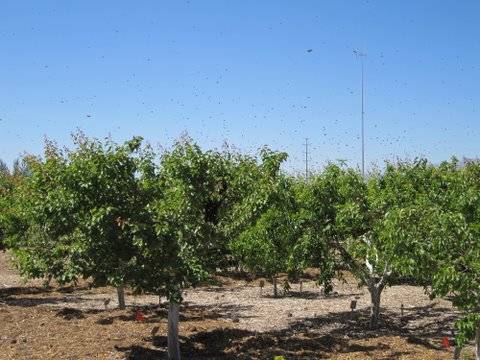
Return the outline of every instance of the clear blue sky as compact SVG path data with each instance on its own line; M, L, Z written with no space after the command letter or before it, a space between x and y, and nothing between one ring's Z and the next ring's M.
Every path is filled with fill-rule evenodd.
M119 142L134 135L142 135L154 145L167 147L185 131L206 148L220 147L225 140L250 153L264 144L290 153L288 168L302 170L304 137L310 137L312 165L319 167L327 160L345 159L355 166L360 162L360 65L351 52L355 47L366 51L366 124L367 162L382 163L385 159L425 156L435 162L455 156L479 156L480 112L480 1L468 1L244 1L36 1L1 0L0 7L0 157L10 163L22 152L40 153L45 134L60 144L70 144L69 133L79 127L91 136L103 137L109 135Z

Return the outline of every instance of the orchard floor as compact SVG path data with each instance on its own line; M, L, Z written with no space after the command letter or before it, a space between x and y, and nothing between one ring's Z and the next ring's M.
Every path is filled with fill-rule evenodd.
M293 284L289 296L275 298L271 297L272 288L268 282L261 293L257 280L249 282L231 278L219 278L219 286L207 286L187 291L181 311L181 349L184 359L272 359L280 354L286 359L452 359L452 352L442 348L442 337L451 335L451 328L457 315L448 302L439 300L430 301L421 288L412 286L396 286L386 289L382 298L382 325L378 331L368 330L368 291L357 287L353 280L336 284L333 295L325 297L312 280L304 280L301 293L298 284ZM165 304L158 305L158 296L133 296L127 292L127 310L116 310L116 292L110 288L90 289L84 286L44 289L40 282L24 283L10 265L8 254L0 252L0 359L166 359L166 324L167 312ZM357 311L353 315L350 311L350 301L358 297ZM136 321L137 309L144 315L144 321ZM111 299L106 308L104 304L107 299ZM405 305L402 318L401 304Z

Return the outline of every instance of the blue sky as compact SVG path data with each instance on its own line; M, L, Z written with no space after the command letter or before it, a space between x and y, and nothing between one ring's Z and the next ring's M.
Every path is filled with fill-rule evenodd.
M142 135L155 146L167 147L185 131L205 148L221 147L225 140L243 151L252 152L264 144L291 154L286 168L299 172L303 167L304 137L310 140L310 164L318 168L328 160L345 159L355 167L360 160L360 64L351 51L357 47L366 52L366 158L368 163L380 164L387 159L425 156L435 162L455 156L478 157L480 94L480 28L478 21L479 1L208 1L17 1L3 0L0 5L0 157L9 163L23 152L40 153L45 135L66 146L70 143L69 134L79 127L89 135L122 141L134 135Z

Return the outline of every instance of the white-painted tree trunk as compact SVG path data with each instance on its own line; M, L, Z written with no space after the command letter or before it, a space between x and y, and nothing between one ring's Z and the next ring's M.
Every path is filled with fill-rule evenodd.
M371 300L370 323L370 328L377 328L378 326L380 316L380 312L381 294L383 287L380 283L375 283L368 286L368 289L370 293Z
M168 318L168 355L170 360L181 360L180 350L178 329L179 323L179 304L175 302L170 301L169 305Z
M476 360L480 360L480 324L477 324L475 336L475 358Z
M453 359L456 360L460 360L461 350L461 348L457 346L455 346L454 351Z
M119 286L118 285L117 289L118 305L119 309L125 309L126 305L125 300L125 290L123 285Z
M275 274L272 278L273 287L274 297L277 297L278 295L277 282L277 278Z
M366 283L371 297L371 305L370 328L374 329L378 327L379 320L380 316L380 310L381 294L385 286L386 277L390 276L391 272L389 269L387 264L384 265L383 275L378 276L373 265L367 256L365 259L365 265L370 275L367 279ZM363 237L365 243L370 246L371 243L367 237ZM378 265L378 254L375 254L375 261Z

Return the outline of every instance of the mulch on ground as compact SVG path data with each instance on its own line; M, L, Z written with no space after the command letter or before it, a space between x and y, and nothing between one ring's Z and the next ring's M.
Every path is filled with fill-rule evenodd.
M409 286L397 286L386 290L383 300L381 328L375 331L368 329L368 293L353 284L337 283L333 296L325 297L312 280L305 279L301 293L295 283L292 292L281 298L272 298L270 285L260 290L258 281L224 278L218 284L187 291L181 311L180 335L183 359L272 359L276 356L282 356L286 359L451 359L452 353L442 347L442 336L448 336L457 315L448 302L430 301L421 288ZM115 291L110 288L89 289L85 283L75 287L54 287L47 289L41 286L41 282L22 283L18 275L8 264L8 255L0 253L0 359L166 359L166 344L167 312L165 304L159 305L157 296L134 296L128 292L129 306L124 310L116 310ZM349 304L353 296L358 299L359 306L356 312L350 313ZM400 304L406 304L404 317L399 315ZM105 299L110 301L105 307Z

